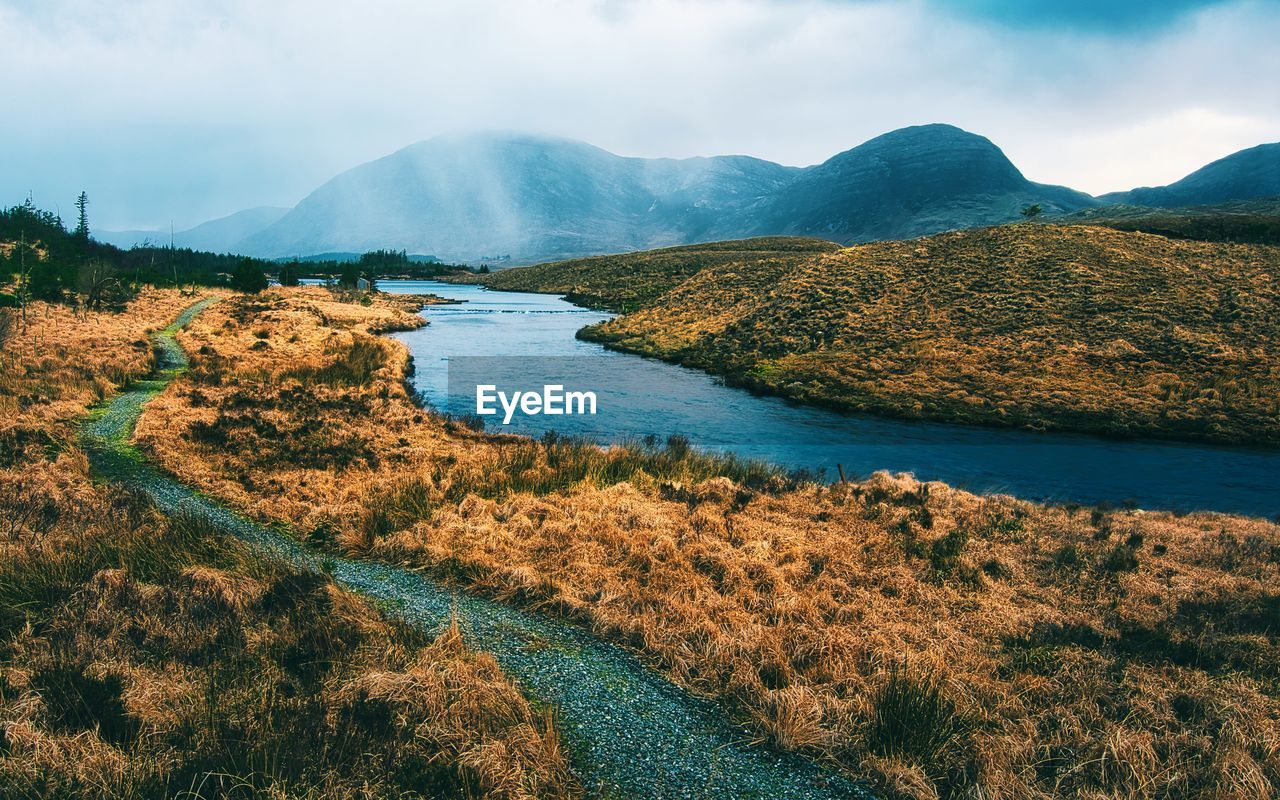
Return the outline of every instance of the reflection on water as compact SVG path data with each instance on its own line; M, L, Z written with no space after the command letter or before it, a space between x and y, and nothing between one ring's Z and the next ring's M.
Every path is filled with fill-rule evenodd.
M683 434L696 444L833 475L839 463L851 477L879 470L904 471L981 492L1008 492L1025 498L1096 503L1136 503L1139 507L1184 510L1215 510L1271 516L1280 514L1280 453L1172 443L1120 441L1081 436L898 421L812 408L727 387L704 373L636 356L616 353L574 337L580 327L608 318L547 295L494 292L481 288L424 281L385 281L379 288L396 293L431 293L468 302L424 309L430 327L397 335L415 354L415 387L435 406L460 413L474 409L474 391L461 388L458 373L464 363L469 379L484 373L486 360L496 373L494 384L509 380L534 390L546 383L580 384L572 388L601 388L600 412L595 416L523 416L505 429L536 435L548 430L588 436L603 442L653 435ZM455 395L450 398L449 359L455 359Z

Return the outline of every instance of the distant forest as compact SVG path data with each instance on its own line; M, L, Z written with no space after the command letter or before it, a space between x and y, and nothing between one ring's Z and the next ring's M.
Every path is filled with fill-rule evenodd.
M92 239L88 217L88 197L82 193L77 202L77 222L70 230L59 215L39 209L30 201L0 211L0 306L19 306L31 300L82 303L92 309L125 301L143 285L188 287L201 286L223 286L244 291L259 291L267 286L269 277L289 286L304 278L330 279L353 288L362 278L372 285L379 278L425 279L468 270L465 266L412 260L404 251L378 250L364 254L354 261L274 261L170 247L138 246L126 250Z

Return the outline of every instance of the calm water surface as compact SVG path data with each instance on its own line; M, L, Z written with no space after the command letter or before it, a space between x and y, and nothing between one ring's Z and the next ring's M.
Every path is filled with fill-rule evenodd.
M549 430L588 436L602 443L652 435L683 434L696 444L834 476L839 463L851 478L878 470L903 471L980 492L1007 492L1024 498L1089 503L1134 503L1143 508L1226 511L1272 517L1280 514L1280 453L1177 443L1120 441L1083 436L899 421L812 408L726 386L705 373L636 356L616 353L574 337L578 328L608 318L549 295L501 292L429 281L383 281L378 287L390 293L431 293L466 303L425 308L428 328L396 335L410 347L416 364L415 386L433 406L456 413L474 412L474 389L457 376L493 373L500 388L515 379L522 389L540 389L545 382L600 392L600 407L596 416L517 416L510 427L493 420L487 427L537 435ZM450 396L450 359L455 371L454 394Z

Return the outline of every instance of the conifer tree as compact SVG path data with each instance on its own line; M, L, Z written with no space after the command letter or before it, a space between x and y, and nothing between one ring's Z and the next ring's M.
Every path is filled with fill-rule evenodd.
M78 211L78 220L77 225L74 231L74 235L81 240L87 240L89 237L89 229L87 213L88 198L86 192L82 191L79 196L75 204Z

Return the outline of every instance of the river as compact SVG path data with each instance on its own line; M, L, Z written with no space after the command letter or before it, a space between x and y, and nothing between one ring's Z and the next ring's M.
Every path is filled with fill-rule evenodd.
M517 415L505 427L500 417L486 417L486 429L538 435L548 431L586 436L604 443L652 435L664 439L678 433L697 445L834 476L839 463L850 478L882 470L905 472L982 493L999 492L1035 500L1122 505L1180 511L1210 510L1274 517L1280 514L1280 452L1154 441L1118 440L1087 436L892 420L810 407L729 387L706 373L620 352L574 338L578 328L608 318L550 295L490 291L482 287L426 281L382 281L378 288L390 293L430 293L465 303L426 307L427 328L395 335L411 349L415 360L414 387L435 407L455 413L474 413L476 381L533 391L551 382L599 395L596 415Z

